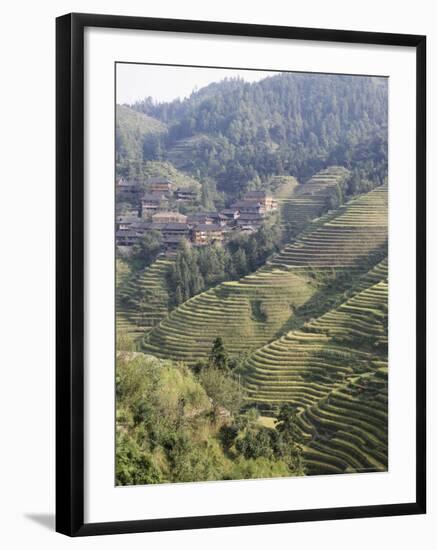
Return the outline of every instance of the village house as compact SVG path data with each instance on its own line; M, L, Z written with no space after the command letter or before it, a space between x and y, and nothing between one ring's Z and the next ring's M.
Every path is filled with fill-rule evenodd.
M225 209L221 211L222 216L224 216L228 225L234 225L240 214L240 211L236 208L228 208L230 209Z
M149 193L163 194L167 196L171 194L172 183L169 179L162 177L155 177L147 179L146 183Z
M116 230L124 230L129 229L133 226L132 225L139 221L139 220L138 216L132 217L134 216L118 216L116 219Z
M245 214L265 214L266 210L264 206L259 202L250 200L239 200L232 204L230 208L239 209L240 215Z
M134 230L143 234L147 231L151 229L152 224L150 222L146 222L144 221L140 218L138 218L135 222L131 224L130 229Z
M213 218L213 223L222 227L223 227L227 224L228 220L226 216L223 213L219 212L215 212Z
M223 229L220 225L214 224L199 224L192 229L191 235L193 244L197 246L205 245L210 243L223 241Z
M152 215L152 219L154 223L187 223L187 216L183 214L177 212L169 211L162 211Z
M139 217L139 208L134 207L130 207L128 208L124 208L121 215L125 216L126 217L136 218Z
M237 221L237 226L240 227L248 225L258 228L262 223L264 218L264 216L258 213L241 213Z
M198 225L199 224L213 224L214 222L214 216L209 212L196 212L194 213L190 213L188 214L187 223L192 226Z
M118 181L116 187L117 192L127 197L134 198L138 198L138 196L141 192L141 187L138 182L131 181L121 177Z
M164 238L173 237L188 238L190 229L187 223L183 223L174 222L172 223L168 223L164 224L160 230Z
M188 189L179 188L174 191L174 197L175 197L177 201L184 202L188 202L196 200L197 195L195 191L192 191Z
M168 206L168 199L164 195L156 193L145 193L141 199L141 213L143 217L146 217L153 214L166 209Z
M228 220L222 213L218 212L207 212L203 213L192 213L188 215L188 223L193 226L200 224L214 224L216 225L225 226Z
M272 198L271 194L265 191L248 191L244 196L244 200L257 202L261 204L264 208L266 212L268 212L277 209L278 205L277 201Z
M125 246L129 247L137 244L140 239L143 235L143 232L138 232L134 230L128 229L121 229L116 232L116 242L117 246Z

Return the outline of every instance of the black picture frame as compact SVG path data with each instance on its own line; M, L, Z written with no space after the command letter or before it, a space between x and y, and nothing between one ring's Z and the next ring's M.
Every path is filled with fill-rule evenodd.
M426 512L426 378L425 371L426 349L425 345L426 315L425 311L426 287L426 211L425 207L426 191L426 36L244 24L73 13L56 19L56 131L57 135L56 158L56 230L56 274L57 278L56 299L56 531L71 536L78 536L281 523L418 514ZM414 502L334 508L155 519L99 523L84 523L84 148L84 27L169 31L173 32L305 40L409 47L416 50L417 71L416 78L416 167L417 225L416 256L416 343L416 498Z

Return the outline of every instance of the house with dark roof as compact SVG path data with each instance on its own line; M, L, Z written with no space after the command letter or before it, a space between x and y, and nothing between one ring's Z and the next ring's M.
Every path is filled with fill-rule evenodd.
M277 209L278 205L277 201L274 200L269 192L264 191L250 191L245 194L243 199L245 200L257 202L261 204L264 208L266 212Z
M230 223L231 225L235 223L238 218L240 214L240 212L238 208L227 208L229 209L224 209L221 211L221 215L225 217L228 224Z
M239 200L231 205L231 208L239 210L240 214L249 213L253 214L255 213L260 214L264 214L266 210L264 206L260 202L256 201L248 200Z
M240 227L247 225L250 225L256 228L260 226L263 222L264 216L258 213L241 213L237 221L237 226Z
M187 223L192 226L194 226L200 224L213 224L214 222L214 216L209 212L195 212L193 213L189 213L187 219Z
M214 211L215 212L198 212L189 214L187 222L193 226L199 224L214 224L224 226L227 222L227 218L222 213Z
M119 216L117 217L116 218L116 230L123 230L130 229L132 225L138 222L139 220L138 216L132 217L134 216Z
M198 224L192 229L191 234L191 239L194 245L199 246L204 245L215 242L223 242L223 229L220 225L216 224Z
M138 243L143 235L143 233L129 229L121 229L116 232L116 242L117 246L132 246Z
M197 196L196 192L189 189L179 188L177 188L174 192L174 196L178 202L190 202L196 200Z
M165 177L151 177L146 180L146 185L150 193L157 193L161 194L170 195L171 194L172 184L171 180Z
M174 223L168 223L164 224L160 230L164 238L178 236L182 238L188 238L190 230L188 224L184 223L172 222Z
M142 190L141 185L136 181L129 180L123 177L121 177L118 181L116 185L116 189L117 193L124 195L127 197L131 197L138 198L138 196Z
M162 223L187 223L187 216L178 212L168 211L162 211L152 215L153 222Z
M168 199L165 195L157 193L144 193L141 199L141 211L143 218L168 208Z

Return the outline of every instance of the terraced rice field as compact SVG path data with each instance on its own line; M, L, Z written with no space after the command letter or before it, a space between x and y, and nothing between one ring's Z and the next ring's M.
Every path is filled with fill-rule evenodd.
M165 282L165 278L172 261L166 258L159 258L138 275L125 281L117 291L116 300L116 330L130 335L134 340L142 336L145 331L149 330L163 319L168 313L168 294Z
M165 285L164 277L169 265L169 260L161 259L150 266L144 272L122 284L117 292L117 329L126 333L135 339L140 338L144 332L149 330L161 321L168 313L168 294ZM299 193L292 199L279 199L281 206L281 218L287 221L299 220L299 226L303 227L309 220L318 216L323 206L328 190L342 181L348 174L347 170L337 167L331 167L314 176L306 184L299 186ZM269 298L243 298L241 323L246 322L248 317L253 317L253 310L256 310L258 301L263 301L263 308L269 313L272 323L272 330L281 326L281 322L290 315L289 305L281 308L282 314L270 311ZM270 330L264 330L261 322L257 325L253 323L254 327L254 334L248 342L249 349L266 341L260 338L262 334L270 335ZM220 294L232 292L234 283L226 283ZM266 274L262 274L258 282L260 286L266 286ZM273 286L276 287L280 278L273 269L275 273ZM244 289L246 284L251 284L253 280L249 277L242 284ZM210 300L210 295L205 295L199 302ZM204 339L207 346L211 344L208 334ZM230 305L235 309L235 303L230 304L234 299L228 298ZM155 353L159 353L156 342ZM211 330L215 328L214 324L210 324ZM308 188L306 196L302 193ZM272 294L277 291L272 287ZM286 273L285 278L291 278ZM201 333L206 333L204 328ZM212 309L211 315L215 314Z
M351 378L346 384L339 386L298 415L298 424L302 434L306 441L303 450L306 471L308 475L383 471L387 471L388 459L388 391L387 368L381 367L374 372Z
M307 273L292 273L281 266L268 266L236 282L226 282L185 302L157 327L144 337L142 349L146 352L162 357L185 361L190 364L205 357L209 353L213 340L220 334L231 353L237 354L244 351L251 351L271 340L298 307L305 303L319 288ZM342 167L331 167L317 174L305 184L299 187L299 192L290 199L279 199L281 207L281 218L288 222L298 220L300 228L318 216L325 203L327 193L342 182L349 173Z
M387 247L387 186L382 186L351 201L336 211L319 216L326 208L326 196L341 184L347 173L334 167L321 173L305 184L292 197L280 199L281 215L303 230L298 237L258 271L237 281L223 283L190 299L168 314L167 309L168 294L162 283L169 260L157 261L137 280L124 284L119 299L123 304L118 313L117 324L138 336L145 331L139 345L143 352L193 365L208 356L214 339L220 335L231 355L249 353L242 380L248 394L248 403L255 404L268 415L282 403L290 403L298 408L297 422L303 441L303 454L307 474L328 474L387 470L387 399L388 263L386 258L364 274L365 265L372 265ZM346 274L347 292L341 285L327 307L319 301L331 282L336 282ZM143 297L141 310L138 305L138 295ZM338 295L345 301L339 304Z
M317 289L315 282L304 273L299 274L275 268L265 268L238 281L223 283L190 299L170 313L170 315L144 337L142 348L146 353L150 353L159 357L170 358L192 364L209 354L213 340L220 335L231 354L254 350L273 338L296 309L307 301Z
M369 371L373 371L381 365L375 354L379 352L383 361L387 344L387 280L381 280L368 288L357 293L337 308L304 325L301 330L292 331L256 351L248 360L244 381L250 401L262 404L275 405L286 402L301 407L313 404L331 391L337 385L343 383L346 377Z
M366 232L369 228L364 224L366 211L372 208L372 216L380 215L382 225L385 219L384 210L386 191L377 191L368 194L352 202L337 214L332 214L318 222L296 244L288 247L272 260L271 264L236 282L227 282L192 298L180 306L144 337L142 344L143 351L165 358L184 361L191 364L208 356L214 338L221 336L230 353L234 355L243 352L250 352L272 341L299 308L308 302L320 287L307 268L326 268L328 274L335 268L357 266L357 261L379 247L387 240L387 224L376 227L379 237L366 238ZM350 223L349 208L360 214L357 225L342 232L344 225L335 224L337 217L345 220L342 224ZM335 232L339 232L331 245L328 237L333 235L331 227ZM293 254L300 254L300 262L290 260ZM333 261L333 247L336 251L337 262ZM355 238L349 239L351 230Z
M273 407L285 402L298 406L298 426L304 440L304 459L307 475L366 471L383 471L387 469L387 433L388 429L387 406L387 315L388 299L387 260L383 260L362 277L354 288L355 294L338 307L304 325L301 330L292 331L256 351L248 360L244 381L250 401L262 407Z
M302 230L310 221L320 216L326 209L326 200L327 196L340 186L340 187L350 173L342 167L333 166L319 172L304 184L297 187L294 194L290 197L277 199L281 210L282 224L292 228L296 234Z
M338 268L350 268L355 266L361 261L367 259L372 252L386 245L388 236L387 227L387 186L382 186L351 201L346 205L340 208L338 213L329 220L320 225L314 230L305 231L299 239L286 247L272 260L272 264L293 267L306 267L321 268L325 267Z

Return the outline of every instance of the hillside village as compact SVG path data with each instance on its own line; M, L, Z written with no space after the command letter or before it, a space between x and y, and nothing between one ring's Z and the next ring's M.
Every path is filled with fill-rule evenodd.
M264 219L278 208L278 203L267 191L248 191L243 197L220 211L182 213L177 210L180 204L195 203L196 193L188 189L176 188L170 179L163 177L148 178L143 184L137 181L131 181L121 177L116 184L117 201L129 203L132 207L122 215L116 216L116 246L128 249L138 243L144 236L146 232L154 230L162 235L162 252L167 256L175 255L182 240L188 240L195 248L214 243L223 243L238 232L253 233L260 227Z
M115 234L116 238L116 485L246 479L388 471L388 325L389 313L387 141L388 81L382 78L285 73L251 83L231 78L205 86L182 101L160 102L148 97L131 105L117 105L116 128Z

